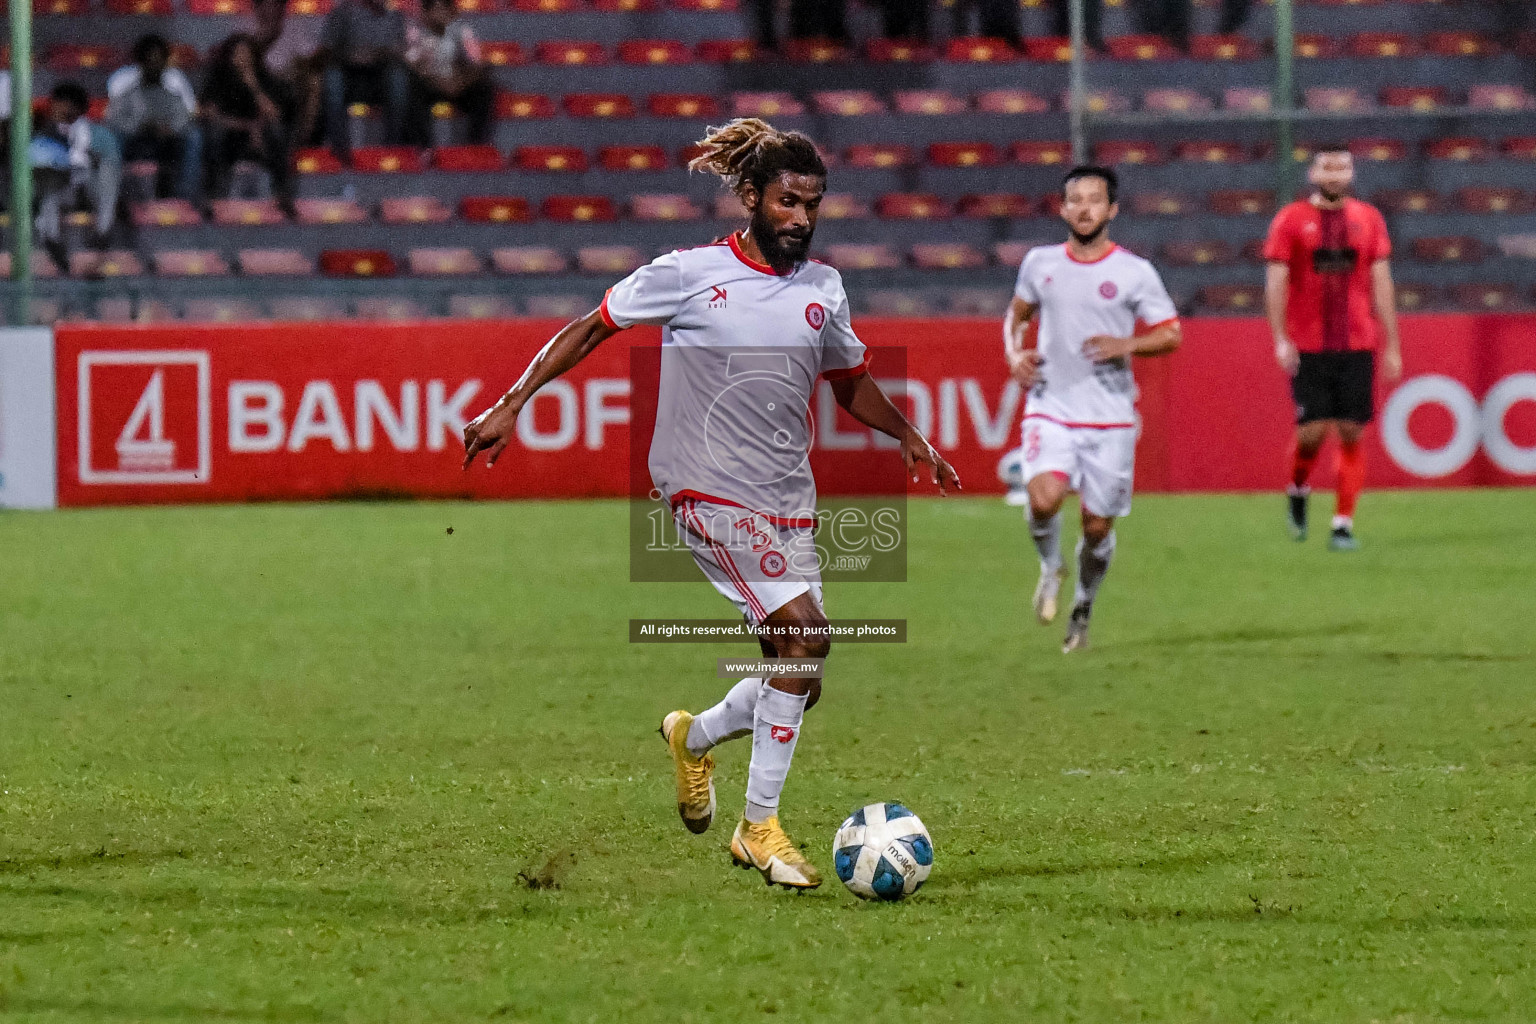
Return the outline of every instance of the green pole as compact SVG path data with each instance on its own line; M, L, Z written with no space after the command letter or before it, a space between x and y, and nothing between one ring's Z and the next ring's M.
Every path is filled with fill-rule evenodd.
M1088 147L1085 120L1087 100L1086 91L1086 37L1084 0L1069 0L1069 19L1071 44L1069 114L1070 131L1074 162L1079 165L1088 163Z
M11 278L16 283L11 321L15 325L24 325L30 320L32 284L32 207L33 193L29 149L32 132L32 13L30 0L14 0L9 5L11 45L11 103L10 148L11 190Z
M1283 205L1293 199L1297 184L1294 130L1294 24L1292 0L1276 0L1274 9L1275 29L1276 72L1273 101L1276 118L1276 178L1278 202Z

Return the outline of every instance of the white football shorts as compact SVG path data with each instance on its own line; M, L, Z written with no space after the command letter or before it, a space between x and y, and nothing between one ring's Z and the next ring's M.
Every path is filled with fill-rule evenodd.
M811 528L780 526L761 514L735 506L686 499L673 506L674 519L698 566L718 591L732 602L752 627L760 627L769 615L808 591L819 606L823 605L819 562Z
M1066 477L1070 487L1080 495L1083 507L1096 516L1119 518L1130 513L1134 474L1135 450L1138 431L1136 427L1072 427L1043 417L1029 416L1023 421L1023 446L1026 481L1045 473L1056 473Z

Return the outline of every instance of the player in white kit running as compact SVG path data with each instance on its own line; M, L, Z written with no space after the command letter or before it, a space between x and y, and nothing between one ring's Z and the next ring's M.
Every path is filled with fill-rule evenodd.
M1105 167L1076 167L1064 177L1062 215L1071 232L1065 245L1035 247L1025 255L1004 325L1005 352L1011 373L1028 392L1022 429L1024 468L1029 500L1026 516L1042 565L1033 605L1041 624L1055 620L1059 589L1067 574L1060 552L1060 508L1069 489L1080 493L1082 534L1077 546L1078 578L1063 653L1086 647L1092 605L1115 550L1114 520L1130 512L1137 426L1131 357L1165 354L1177 348L1182 337L1177 312L1156 270L1149 262L1115 245L1108 237L1108 224L1118 215L1116 174Z
M837 402L857 420L898 440L910 476L922 462L942 492L960 485L952 469L891 402L867 371L866 349L851 328L849 303L838 272L807 257L826 183L826 168L809 137L742 118L710 132L690 168L716 174L738 195L750 216L749 227L718 242L661 256L611 288L599 308L564 328L534 359L514 388L465 428L466 469L482 450L492 465L513 436L516 417L539 388L573 367L607 337L639 323L663 326L657 419L649 456L649 470L703 573L755 628L767 658L825 658L830 647L812 531L816 523L816 489L807 458L810 442L808 409L819 377L828 379ZM724 740L752 736L746 810L729 844L736 863L760 870L767 883L814 889L821 876L780 827L777 811L805 710L820 698L820 679L792 676L743 679L714 707L696 716L675 710L660 728L674 761L678 810L689 831L703 833L716 810L710 749Z

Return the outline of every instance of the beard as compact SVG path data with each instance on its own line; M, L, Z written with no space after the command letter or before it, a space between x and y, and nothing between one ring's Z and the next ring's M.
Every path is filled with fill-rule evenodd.
M1106 219L1099 222L1088 232L1080 232L1073 226L1069 225L1070 232L1074 240L1081 245L1089 245L1101 238L1107 228L1109 221Z
M780 269L804 262L808 256L813 231L807 229L803 234L794 232L785 233L777 232L761 213L754 213L749 224L749 231L770 265Z
M1342 201L1345 197L1347 189L1332 190L1326 187L1319 186L1319 193L1325 201L1331 204L1336 204Z

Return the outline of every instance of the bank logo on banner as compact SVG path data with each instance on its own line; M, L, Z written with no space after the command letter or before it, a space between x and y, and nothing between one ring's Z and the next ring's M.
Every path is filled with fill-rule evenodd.
M206 351L85 351L79 355L79 479L84 484L203 484L209 481L211 460L210 357Z

